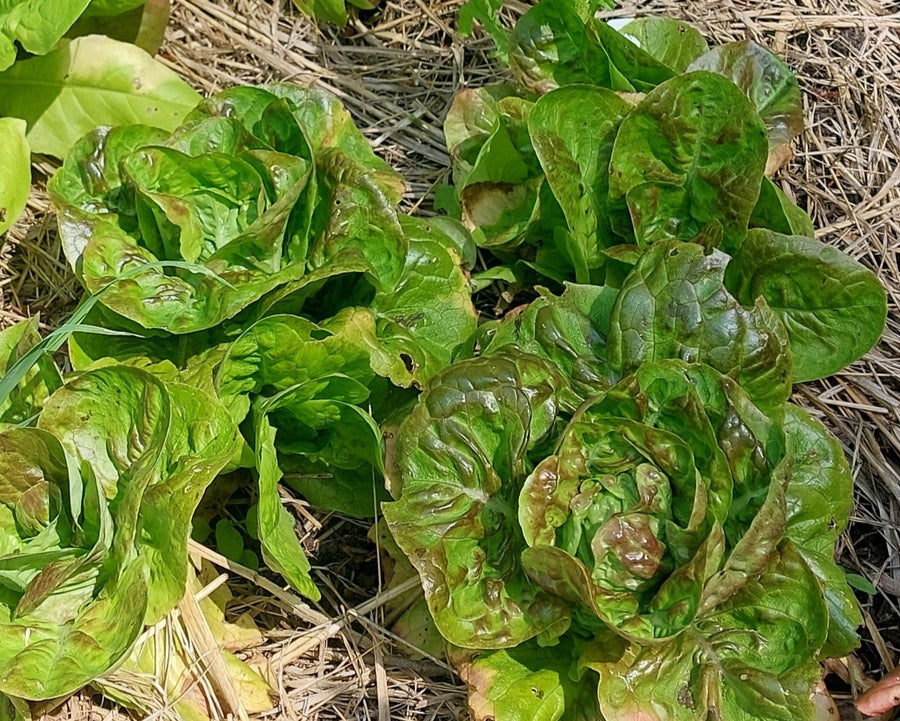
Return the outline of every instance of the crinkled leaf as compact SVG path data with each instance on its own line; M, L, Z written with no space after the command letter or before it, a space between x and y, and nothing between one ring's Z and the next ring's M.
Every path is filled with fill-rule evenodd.
M422 219L404 218L402 224L409 246L402 275L392 290L377 292L370 305L383 343L388 344L407 335L412 343L404 343L408 350L391 353L400 359L405 373L388 373L391 380L398 385L422 384L435 372L449 363L454 352L476 328L476 313L469 294L467 280L453 241L444 231L441 225ZM420 354L425 356L424 363L415 360Z
M91 0L9 0L0 10L0 70L4 70L15 62L17 55L17 42L28 52L37 55L43 55L51 51L56 44L87 7Z
M391 205L398 204L405 190L405 184L400 174L374 152L370 144L356 126L350 114L338 99L330 93L313 87L306 87L289 83L274 83L266 86L266 90L274 95L287 101L293 114L316 156L327 155L323 152L330 149L339 151L355 162L374 173L375 180Z
M54 394L39 419L40 427L59 435L68 453L101 485L116 523L115 558L120 561L130 555L133 546L149 572L148 622L155 623L176 605L182 596L187 570L187 545L191 519L205 489L236 453L236 429L224 406L199 388L165 383L137 368L114 366L82 374Z
M526 472L525 458L529 445L538 441L550 427L556 412L556 393L560 380L545 362L529 354L514 354L461 362L435 376L423 393L420 402L401 427L397 441L397 461L403 476L402 494L396 502L383 505L384 515L395 538L421 575L429 607L442 634L452 642L474 648L513 646L542 632L560 635L568 624L568 615L561 604L531 584L522 570L518 554L525 545L516 521L515 500Z
M321 287L329 277L365 273L373 286L391 289L401 274L407 246L394 209L403 187L398 177L373 152L337 100L321 91L305 90L282 84L265 88L231 88L201 103L169 137L133 127L95 134L78 145L50 186L61 211L61 233L66 254L91 293L111 283L102 300L111 310L145 327L185 334L216 326L267 295L263 311L311 286Z
M394 197L381 181L378 173L367 168L342 152L331 150L318 160L320 192L330 212L322 234L310 245L309 254L310 267L315 269L362 258L372 269L373 280L380 289L392 288L402 274L407 244L394 207Z
M763 575L747 584L741 593L671 641L643 646L630 645L621 656L600 642L585 654L582 663L600 673L599 701L605 719L641 718L692 721L701 718L784 721L813 717L812 692L821 674L816 659L827 632L827 618L819 584L795 550L787 543Z
M594 307L602 303L605 289L594 286L568 285L565 292L559 297L546 293L529 304L525 310L509 317L489 329L482 345L481 354L487 356L503 353L511 344L529 353L544 357L553 362L564 374L581 399L589 398L607 387L611 374L607 365L606 340L594 322Z
M142 627L148 602L143 560L134 558L134 531L143 483L123 480L111 513L89 466L84 466L84 481L75 460L66 454L58 438L43 430L28 428L0 433L0 459L0 632L0 692L37 701L69 694L110 668L127 650ZM59 390L47 403L48 414L52 415Z
M530 9L519 19L510 37L509 58L510 67L520 85L533 92L544 93L556 87L577 83L601 85L604 77L604 53L592 42L586 23L589 15L583 3L576 3L576 9L567 0L542 0ZM582 14L574 10L583 9Z
M73 268L89 239L93 216L100 207L111 213L134 215L133 202L121 188L125 181L120 172L120 164L129 154L143 146L161 144L166 138L166 131L141 125L131 125L117 128L99 127L81 137L72 147L63 164L48 183L48 189L57 211L63 250ZM136 219L129 224L136 227Z
M103 295L102 302L116 312L148 328L163 328L176 333L187 333L211 327L234 315L266 292L303 275L303 264L289 264L275 272L258 265L255 258L245 255L243 259L228 267L213 255L205 265L186 265L180 275L167 273L153 253L135 242L133 238L100 215L73 228L72 238L90 237L81 254L80 272L88 291L95 292L116 281ZM268 254L273 241L285 230L294 202L302 187L298 186L295 191L282 197L245 230L245 241L259 240L262 253ZM125 271L130 273L129 278L120 278Z
M401 387L421 387L420 379L431 377L446 365L419 343L409 330L389 318L379 317L369 307L351 307L340 312L325 323L328 328L352 340L356 347L367 354L371 370L380 377L389 379L392 384Z
M672 77L674 72L626 37L602 21L594 21L592 10L588 3L571 3L564 0L542 0L521 17L511 34L509 54L510 66L520 84L529 90L541 94L560 86L581 83L595 85L617 91L643 92Z
M256 433L255 440L257 463L259 501L258 508L259 538L264 561L273 570L281 574L295 590L315 601L321 596L310 575L310 564L299 542L295 529L294 519L282 504L278 490L278 483L282 474L279 468L274 442L276 431L269 423L265 414L261 412L256 419Z
M54 433L60 438L66 450L82 467L87 466L111 503L114 515L121 521L124 508L117 509L118 502L127 503L136 516L131 522L136 523L137 507L146 486L154 479L167 434L171 408L169 395L161 382L143 371L126 367L112 367L95 370L77 377L55 393L45 407L39 421L39 427ZM131 486L141 487L137 493L132 493ZM123 489L119 480L129 480Z
M48 433L31 428L6 430L0 434L0 504L3 521L0 525L0 556L8 560L7 556L31 548L41 553L52 545L71 541L73 504L75 513L79 513L78 500L83 489L76 478L70 479L65 454L58 440ZM10 572L12 568L5 568L0 583L22 590L41 566L39 561L25 576ZM33 524L31 530L21 526L22 510L27 510L26 502L37 502L43 506L40 523ZM96 537L87 537L75 547L83 551L95 541ZM85 519L86 525L97 530L99 520L96 515ZM64 494L67 499L71 496L76 503L62 504ZM51 495L57 495L57 504L48 503ZM58 494L51 493L52 487L56 487Z
M725 252L734 253L744 240L751 213L757 202L765 164L766 150L765 127L751 104L734 84L718 75L706 72L693 72L675 77L650 92L624 120L615 141L610 166L610 195L613 200L627 203L639 245L643 247L665 239L692 240L712 224L721 226L721 247Z
M224 406L214 397L200 388L171 382L165 386L171 402L168 429L156 480L149 485L141 501L141 515L138 528L140 554L149 569L150 590L147 623L152 624L164 617L178 602L183 595L188 573L188 557L187 544L191 528L191 519L207 487L234 456L237 430Z
M341 332L333 333L301 317L285 315L274 315L263 319L250 326L231 345L217 372L216 385L217 392L231 412L235 422L242 422L249 410L252 398L260 394L264 388L270 393L285 391L296 385L338 372L367 383L372 379L368 356L350 335Z
M373 515L374 499L381 494L373 492L373 477L381 475L380 431L366 411L358 405L367 401L373 375L368 354L349 327L332 332L300 317L274 315L259 321L246 330L234 343L221 363L216 381L217 389L236 421L242 421L255 397L267 415L267 424L279 432L274 443L278 453L279 475L284 472L284 480L319 507L362 516Z
M180 258L188 262L207 261L230 243L239 242L239 236L261 217L260 209L267 207L263 179L253 166L246 160L211 151L194 158L170 148L148 147L134 152L124 159L122 167L135 191L139 225L145 244L153 237L154 251L161 257ZM300 181L305 181L306 163L298 163L283 169ZM274 251L281 252L277 246L257 260L260 265L273 260Z
M63 626L29 615L13 619L0 604L0 663L4 670L0 678L0 690L10 695L36 700L51 699L69 695L109 669L127 652L143 626L147 598L143 562L136 560L127 565L113 582L107 584L94 601L86 606L70 623Z
M787 329L793 360L794 381L801 382L827 376L835 373L863 356L880 338L886 318L886 293L877 277L869 270L839 250L810 238L782 235L765 230L752 230L740 252L728 266L725 279L726 286L745 307L751 306L762 296Z
M790 68L773 53L751 40L744 40L729 43L715 48L692 63L687 71L704 70L717 73L734 82L751 100L765 123L768 135L769 155L767 171L769 176L791 157L789 142L804 129L803 110L799 85Z
M778 443L779 426L759 412L733 382L706 366L667 361L643 364L636 373L580 408L555 445L555 453L539 462L524 484L518 503L519 522L529 547L521 556L529 577L549 592L592 609L599 619L625 636L642 642L678 635L700 615L720 605L764 569L783 533L785 520L783 443Z
M469 711L474 721L593 721L599 717L596 688L598 679L594 673L586 669L580 672L574 666L583 642L566 636L556 646L542 647L532 640L511 649L477 652L466 652L459 649L452 650L451 657L462 679L469 687Z
M645 253L623 286L613 311L609 336L611 365L622 374L627 374L645 362L673 358L709 365L738 381L757 402L768 407L781 406L791 395L791 359L786 331L782 323L763 300L747 311L725 289L723 281L730 258L719 251L705 252L701 246L670 241L656 244Z
M4 114L25 119L29 125L27 135L32 151L63 157L80 137L98 125L112 126L139 123L168 130L174 129L201 97L172 71L135 46L100 36L88 36L64 42L45 55L20 61L0 75L0 108Z

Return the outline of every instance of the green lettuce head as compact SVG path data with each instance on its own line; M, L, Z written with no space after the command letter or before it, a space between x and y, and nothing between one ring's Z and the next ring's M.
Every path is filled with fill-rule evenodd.
M605 719L655 719L749 718L742 709L753 708L757 718L811 718L811 696L821 653L845 653L854 647L858 612L843 575L832 560L834 543L849 516L850 476L837 443L802 410L789 406L766 414L734 381L708 366L673 360L648 363L574 409L560 371L542 359L509 346L494 355L458 363L434 378L399 431L396 453L402 479L397 501L383 506L391 531L422 577L426 598L439 630L454 646L484 651L465 660L466 677L475 681L474 696L488 699L497 720L519 718L505 708L530 708L529 688L544 688L551 673L559 710L546 718L581 718L586 708L598 708Z
M113 365L76 376L45 400L36 427L10 428L0 434L0 694L20 699L43 700L64 697L108 671L125 656L144 625L159 622L183 597L188 571L187 545L192 515L209 483L234 456L237 430L223 405L200 389L176 383L166 384L142 370Z
M303 285L348 272L365 275L376 288L392 287L402 271L406 243L394 210L405 187L397 174L375 155L339 101L325 92L277 83L265 88L243 87L230 88L201 103L172 134L142 125L98 129L79 140L48 187L59 212L60 233L65 254L85 287L91 294L105 288L102 301L108 308L143 327L182 334L217 326L269 292L292 283Z

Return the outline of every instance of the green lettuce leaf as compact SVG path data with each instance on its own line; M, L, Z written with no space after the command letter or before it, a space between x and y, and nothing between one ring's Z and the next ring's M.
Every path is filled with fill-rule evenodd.
M460 7L458 15L458 29L461 35L468 36L472 34L475 20L479 21L494 41L497 55L504 63L508 62L507 58L509 47L509 32L502 24L499 17L503 4L503 0L469 0Z
M767 174L771 175L791 157L789 142L804 129L803 108L798 82L788 66L770 51L751 40L745 40L728 43L713 49L692 63L687 71L703 70L717 73L731 80L747 94L767 127L769 150Z
M564 0L543 0L530 8L517 22L510 37L509 58L510 67L519 84L530 91L541 94L560 86L578 83L604 86L603 80L608 78L608 63L604 68L604 53L591 39L586 23L591 14L586 3L571 3Z
M856 630L864 621L854 595L846 580L845 572L833 561L835 545L848 524L852 508L853 477L839 442L818 422L805 411L793 405L786 405L785 427L788 453L793 457L792 475L787 490L787 519L786 536L793 541L799 552L823 586L829 616L828 637L822 654L831 657L843 657L858 647L859 640Z
M5 170L0 182L0 234L4 233L18 220L25 208L31 185L30 155L31 151L26 136L26 126L23 120L15 118L0 118L0 161Z
M295 6L303 12L318 20L322 20L333 23L339 26L344 26L348 20L346 5L344 0L293 0Z
M751 227L768 229L781 234L803 236L813 238L816 233L811 219L807 213L793 203L777 185L767 178L763 178L759 199L750 218Z
M63 157L82 135L99 125L114 126L140 123L172 131L200 100L200 96L172 71L135 46L100 36L88 36L64 41L51 51L52 43L37 57L22 60L0 74L0 99L4 114L24 119L28 125L27 137L32 151ZM55 8L41 16L42 23L59 12Z
M474 721L592 721L600 717L597 700L597 676L588 669L577 670L575 664L585 641L566 635L556 646L542 647L535 641L529 641L511 649L475 652L452 648L450 655L462 679L469 687L469 712Z
M834 374L860 358L874 346L883 331L887 311L885 291L875 274L839 250L811 238L783 235L765 230L751 230L744 246L727 268L724 284L743 306L750 307L762 296L786 327L792 352L794 381L802 382Z
M374 503L384 492L375 490L374 477L382 475L381 433L363 406L369 400L373 374L368 353L349 328L334 333L298 316L274 315L254 323L232 344L218 370L215 386L237 422L242 421L252 406L256 407L254 422L266 426L256 432L255 442L271 443L277 455L275 467L265 469L267 474L275 474L275 481L265 478L272 488L281 477L318 507L359 516L374 516ZM263 448L256 447L262 497L263 467Z
M589 282L592 271L601 267L605 259L602 248L614 244L612 230L609 221L609 176L607 171L617 130L630 106L611 91L581 86L567 86L548 93L536 102L528 117L528 131L549 185L565 216L569 231L566 247L576 280L581 283Z
M515 499L527 472L526 453L549 431L557 412L556 393L562 380L544 360L524 353L463 361L436 375L424 391L415 410L400 427L395 458L402 474L402 494L398 500L381 506L394 538L421 575L429 608L441 633L452 643L470 648L511 647L541 633L559 637L570 621L564 606L528 581L518 556L525 545L515 517Z
M784 528L784 472L779 470L784 451L779 427L754 407L734 383L707 367L670 361L648 364L580 410L559 441L555 453L540 461L525 483L519 499L519 520L530 548L522 554L528 575L550 592L584 601L604 622L633 639L664 638L681 632L713 597L720 602L737 591L757 565L762 568ZM730 436L743 438L742 445L731 445ZM720 567L725 568L722 577L711 578Z
M134 529L142 482L125 482L118 495L118 507L111 508L89 466L81 469L54 435L31 427L0 432L0 562L0 661L4 670L0 683L0 692L18 698L41 700L68 695L112 667L127 651L143 625L148 600L144 562L134 557Z
M627 203L639 246L643 247L665 239L691 240L711 226L718 228L722 238L716 242L725 252L732 253L739 249L746 235L749 219L758 199L766 158L766 137L764 125L746 96L730 81L709 72L691 72L669 80L650 92L624 120L615 141L610 166L610 195L613 200Z
M282 504L277 486L281 475L274 445L276 430L270 425L264 413L260 413L256 421L256 435L255 440L258 477L258 532L264 561L268 567L282 575L294 589L316 602L322 596L310 576L311 566L300 544L294 529L294 519Z
M630 39L604 22L593 19L593 11L588 3L572 3L565 0L541 0L520 18L512 32L508 56L511 68L521 86L530 91L541 94L560 86L583 83L624 92L646 92L677 73Z
M640 48L664 65L677 73L683 73L691 63L708 51L707 42L696 29L687 23L672 18L653 16L633 19L620 29L621 34L634 40Z
M91 0L13 0L5 3L0 11L0 70L4 70L15 62L17 55L17 42L28 52L37 55L43 55L49 53L70 27L86 9Z
M851 481L837 442L800 410L773 401L766 412L733 380L700 362L646 360L614 387L598 386L583 404L573 394L579 359L588 360L603 346L589 341L609 313L603 292L573 285L562 298L545 296L520 313L490 325L480 338L483 356L457 362L434 377L397 433L390 487L397 501L383 505L387 527L422 578L427 605L442 636L460 648L453 657L470 688L470 705L474 718L597 718L590 690L595 689L603 718L694 719L711 717L782 720L812 717L812 697L822 654L852 651L859 612L842 572L831 560L836 539L849 518ZM720 291L724 261L713 272Z
M608 366L606 340L602 331L602 319L616 294L612 289L595 286L568 285L564 293L558 297L545 291L523 310L508 317L498 323L482 325L479 332L480 352L484 357L502 354L511 346L549 360L563 372L579 400L586 400L608 387L614 374Z
M765 573L749 581L738 594L668 643L630 646L622 652L601 642L587 652L581 662L601 675L598 690L601 710L605 719L645 718L684 721L719 717L723 719L781 721L813 718L812 691L821 674L815 657L824 642L828 622L819 583L789 542L781 547Z
M294 116L315 153L319 154L328 149L338 150L367 169L374 172L379 186L393 206L399 202L405 190L405 184L401 176L373 151L372 147L354 123L349 113L335 96L317 89L289 83L274 83L266 86L267 91L287 101Z
M112 366L79 375L56 392L47 403L39 420L39 427L56 435L72 458L96 480L110 504L122 541L113 544L113 554L122 565L133 547L150 574L146 616L149 624L157 622L176 605L183 595L187 574L187 544L192 516L206 488L235 454L236 428L224 407L214 397L195 387L163 383L158 378L136 368Z
M730 258L718 251L707 252L697 244L668 241L655 244L642 257L623 285L613 310L609 337L611 365L622 375L632 372L644 362L675 358L695 363L704 363L735 379L759 405L773 408L781 405L790 397L792 385L791 360L787 332L781 321L761 298L751 309L744 309L722 284Z
M543 183L542 170L528 134L527 120L533 104L528 100L515 96L511 88L501 85L475 89L464 89L455 97L444 124L445 135L452 162L454 187L460 201L463 221L474 234L477 245L487 247L512 247L523 242L540 216L541 191Z
M457 348L476 330L476 312L470 297L467 277L463 270L458 242L471 242L467 232L449 219L441 222L403 216L400 221L409 244L403 272L393 289L377 291L368 307L354 307L340 313L325 323L326 327L351 336L370 356L372 371L401 387L420 386L439 370L449 364Z
M376 157L339 103L324 92L279 84L270 88L231 88L201 103L170 136L140 125L97 131L79 142L49 186L61 215L60 226L65 253L89 292L103 291L101 302L112 311L145 328L185 334L217 326L276 289L280 295L267 301L269 307L290 295L347 273L368 277L367 283L383 290L393 288L402 274L407 245L394 208L404 188L398 176Z

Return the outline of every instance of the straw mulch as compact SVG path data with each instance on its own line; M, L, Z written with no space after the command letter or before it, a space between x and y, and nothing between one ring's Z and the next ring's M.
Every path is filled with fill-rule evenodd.
M900 647L900 241L900 3L883 0L652 0L624 5L615 15L666 14L693 22L715 43L751 37L782 55L798 75L803 90L808 128L798 143L794 160L778 176L783 188L811 213L823 241L836 245L878 272L889 293L890 310L884 338L867 358L828 381L799 387L796 398L830 426L842 441L857 480L856 509L839 554L844 567L873 581L877 595L861 595L865 616L862 647L854 658L833 665L832 685L849 718L856 718L848 702L872 679L896 664ZM454 31L459 0L388 0L378 9L353 18L347 29L317 28L286 6L249 0L177 0L162 59L205 93L234 84L286 80L316 84L338 94L378 151L408 179L407 209L428 212L430 190L448 175L441 125L454 93L462 86L476 86L498 79L489 39L459 38ZM318 536L318 580L327 598L321 610L312 609L258 575L227 567L237 601L235 612L251 611L270 631L254 656L269 659L280 696L277 707L265 717L308 719L414 719L442 721L465 718L465 693L441 660L410 661L385 628L385 594L379 594L378 556L359 524L336 518L315 518L306 512L301 520L309 534ZM62 258L40 184L33 195L27 216L0 246L0 325L40 312L48 328L62 321L79 291ZM116 711L82 695L53 712L57 718L113 718ZM37 163L37 180L53 171L49 163ZM527 7L513 2L507 12L510 21Z

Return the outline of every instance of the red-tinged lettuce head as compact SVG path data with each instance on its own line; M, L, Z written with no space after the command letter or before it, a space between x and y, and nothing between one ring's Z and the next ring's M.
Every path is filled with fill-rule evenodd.
M587 682L605 719L671 719L736 718L745 698L760 704L762 719L806 718L820 653L844 653L853 647L858 613L841 572L830 558L837 535L847 522L850 475L836 442L804 412L790 406L763 413L734 381L708 366L673 360L642 364L634 373L573 409L567 383L553 364L510 345L491 356L457 363L435 377L398 433L397 458L402 480L397 501L383 506L389 528L422 577L427 602L440 632L454 645L470 649L497 649L467 658L469 677L478 680L477 697L489 696L497 719L507 718L501 708L533 701L516 695L525 687L544 688L583 710Z

